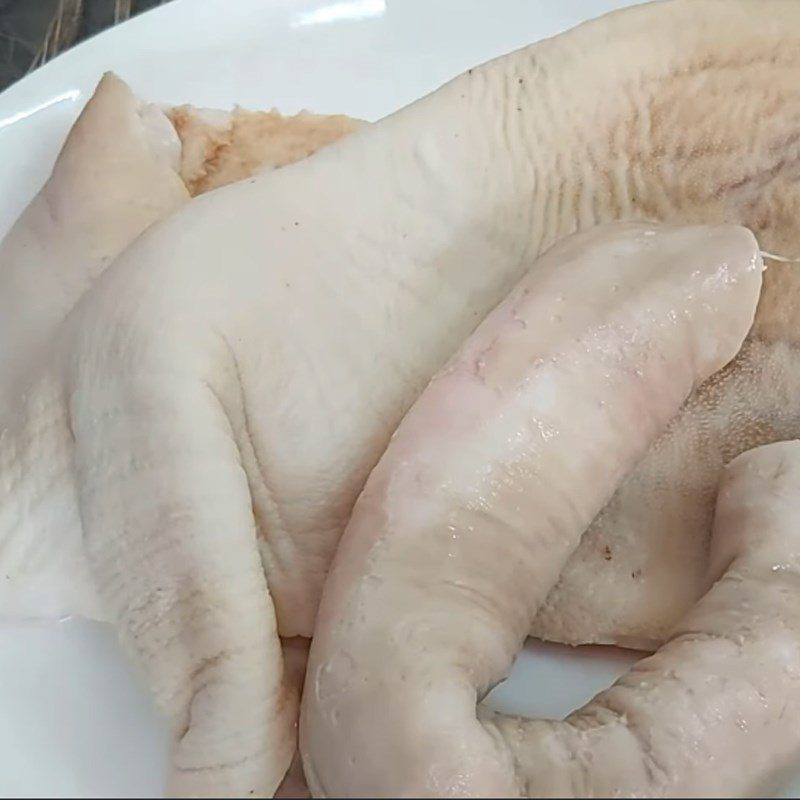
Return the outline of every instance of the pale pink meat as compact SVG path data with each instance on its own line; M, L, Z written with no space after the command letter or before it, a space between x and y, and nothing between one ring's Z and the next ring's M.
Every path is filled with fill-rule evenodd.
M476 702L507 674L537 612L594 515L672 417L693 388L735 355L752 321L761 280L761 260L752 234L734 226L679 228L626 224L597 228L556 245L479 328L427 388L405 418L358 500L325 586L309 662L301 723L301 744L309 787L318 796L509 796L577 791L560 766L542 780L524 766L528 742L518 755L509 740L528 736L528 724L476 718ZM648 793L659 778L621 759L607 771L636 792ZM718 729L697 723L697 741L719 755L722 773L739 748L727 748ZM616 719L625 745L635 739L636 720ZM706 686L710 702L727 702L723 684ZM693 669L691 645L685 659L669 660L677 668ZM613 738L599 768L608 763L618 744ZM735 770L720 787L740 787Z

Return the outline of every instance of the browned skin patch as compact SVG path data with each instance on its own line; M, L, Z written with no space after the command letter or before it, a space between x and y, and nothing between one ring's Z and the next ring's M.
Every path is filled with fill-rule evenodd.
M321 148L336 141L361 126L364 122L342 115L319 115L303 112L294 116L285 116L273 111L266 112L237 109L229 115L220 115L217 121L190 106L179 106L168 112L183 144L181 176L190 192L194 196L249 177L264 169L278 168L306 158Z

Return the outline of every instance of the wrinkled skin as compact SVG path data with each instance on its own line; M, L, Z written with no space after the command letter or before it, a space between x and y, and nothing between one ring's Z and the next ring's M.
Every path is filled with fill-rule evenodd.
M188 106L163 110L140 101L120 78L107 72L68 135L49 178L0 243L0 408L11 407L19 400L63 319L115 258L147 228L198 194L248 173L278 168L300 159L363 124L345 117L327 117L304 113L290 118L274 112L208 112ZM57 617L70 613L104 618L78 548L65 560L52 560L47 539L25 536L6 543L2 562L10 568L5 584L0 584L0 618ZM48 506L58 515L60 498L51 496Z
M1 442L0 547L10 582L68 564L91 585L95 614L112 617L173 725L176 743L172 792L269 794L279 782L292 756L297 698L284 679L279 637L310 636L327 568L358 493L400 419L437 369L547 247L573 230L620 218L743 223L773 252L796 256L800 35L800 6L791 0L772 0L769 15L759 0L679 0L621 12L471 71L427 98L296 165L198 198L149 231L108 270L60 328L57 346L30 385ZM713 496L723 462L758 443L797 436L796 384L794 307L800 285L792 265L770 264L752 336L735 362L700 388L590 528L531 629L543 637L564 641L657 642L704 591ZM36 563L26 557L35 531Z
M301 748L310 788L316 797L727 796L747 794L800 748L795 716L800 708L800 604L797 517L800 482L800 442L748 454L733 485L725 488L714 541L716 569L726 575L681 622L665 646L564 723L475 716L475 701L506 676L539 608L592 518L696 386L735 355L752 321L760 287L761 261L752 235L734 226L672 228L627 224L597 227L557 244L489 316L432 381L405 417L359 497L326 581L309 660L301 723ZM739 474L756 465L755 479Z

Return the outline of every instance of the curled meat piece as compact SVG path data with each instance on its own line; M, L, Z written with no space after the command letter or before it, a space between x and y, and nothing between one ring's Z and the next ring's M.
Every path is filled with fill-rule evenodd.
M739 456L725 470L718 498L712 540L714 556L712 578L719 578L712 588L682 620L656 654L639 662L610 689L562 722L496 718L495 724L515 762L522 792L536 797L645 796L671 797L758 796L772 777L791 765L800 745L796 722L800 708L800 470L800 441L764 445Z
M578 235L555 246L490 315L426 389L401 424L357 502L324 589L307 673L301 727L301 744L309 787L316 796L515 796L525 792L579 794L594 783L578 781L592 767L636 792L681 788L673 782L690 773L667 769L663 786L643 753L641 768L624 764L637 740L636 701L648 671L684 668L689 674L698 662L693 654L718 647L687 635L631 674L634 699L624 706L622 687L610 691L619 705L601 705L565 728L592 742L592 728L608 732L607 744L582 762L581 751L537 723L475 716L476 702L507 674L535 616L593 516L666 425L694 387L734 356L751 322L760 285L761 264L754 238L740 227L658 228L624 223ZM725 743L729 728L692 717L691 703L672 709L700 747L722 758L739 752ZM705 707L732 713L737 706L723 681L703 686ZM708 598L690 618L697 631L739 632L743 618L729 619L710 629ZM739 775L721 769L719 788L740 789ZM529 767L531 750L542 753L551 775ZM578 762L572 773L552 767L574 756ZM614 785L597 780L599 794ZM538 751L529 744L537 734Z

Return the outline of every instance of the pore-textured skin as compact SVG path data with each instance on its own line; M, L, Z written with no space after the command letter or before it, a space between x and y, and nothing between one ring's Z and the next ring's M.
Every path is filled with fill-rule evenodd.
M172 790L181 793L269 793L277 786L293 754L296 693L285 686L279 636L311 635L322 583L355 499L398 423L430 377L546 248L573 230L620 218L745 223L766 250L796 256L800 148L800 5L791 0L676 0L621 12L472 70L430 96L292 166L200 196L145 234L108 269L59 330L57 347L6 426L1 444L0 549L22 554L35 532L42 570L85 557L104 615L111 615L173 724L176 743ZM718 479L721 461L756 443L798 435L791 403L775 418L776 398L796 396L791 370L799 282L791 265L770 264L754 331L741 359L700 391L581 543L533 631L556 641L656 641L702 592L712 502L705 487ZM697 485L674 491L689 462L703 474ZM740 396L753 398L734 421L721 412Z

